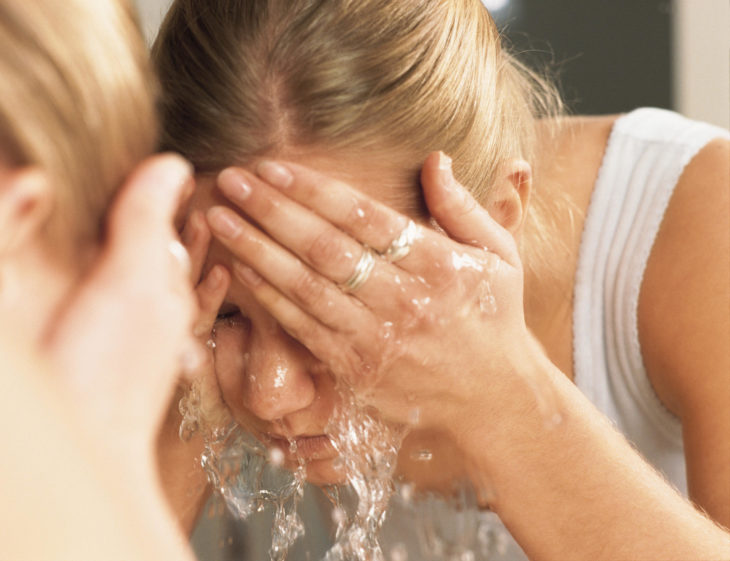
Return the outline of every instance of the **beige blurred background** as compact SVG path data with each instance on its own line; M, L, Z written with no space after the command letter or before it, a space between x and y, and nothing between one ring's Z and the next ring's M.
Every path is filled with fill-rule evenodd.
M674 109L688 116L730 128L730 2L726 0L666 0L666 10L670 18L668 33L671 52L666 54L669 69L665 76L647 74L648 80L666 81L668 92L666 99L653 103L647 103L640 96L637 105L652 104ZM144 29L149 41L153 40L160 22L172 0L134 0L140 12ZM524 11L530 11L530 0L484 0L485 4L495 8L495 17L517 7ZM633 0L634 11L639 6L645 7L650 0ZM580 56L581 46L575 46L575 54ZM550 45L550 37L540 37ZM570 0L576 3L584 3L584 0ZM564 3L557 2L561 9L565 8ZM622 107L618 110L628 110L634 107ZM550 0L534 0L543 4ZM627 11L627 17L631 17L631 7ZM614 8L619 9L618 5L612 2ZM622 36L619 29L615 36ZM594 107L589 102L586 107ZM571 52L568 57L575 56Z

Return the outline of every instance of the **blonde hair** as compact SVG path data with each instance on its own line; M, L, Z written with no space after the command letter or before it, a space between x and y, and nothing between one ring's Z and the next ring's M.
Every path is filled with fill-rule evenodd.
M71 257L82 247L100 239L105 212L118 186L135 165L156 148L158 136L155 102L156 87L147 58L147 52L130 5L122 0L4 0L0 5L0 152L7 166L39 166L53 181L54 208L47 225L47 234L58 250Z
M455 176L485 204L501 163L514 157L535 160L537 119L560 114L560 97L550 83L521 64L505 50L494 22L479 0L208 0L176 0L167 16L152 52L162 85L163 144L189 158L200 172L214 172L232 164L243 165L258 156L275 154L289 147L318 147L334 152L367 151L368 155L398 154L415 172L429 152L441 149L453 158Z

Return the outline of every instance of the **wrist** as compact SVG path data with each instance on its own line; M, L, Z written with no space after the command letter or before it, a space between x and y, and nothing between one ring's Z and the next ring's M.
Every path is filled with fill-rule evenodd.
M505 358L497 370L492 364L485 375L485 389L481 395L477 395L462 409L459 422L451 424L450 432L465 457L470 478L481 495L491 504L494 500L493 487L504 469L514 473L522 470L520 463L526 449L531 450L548 436L554 436L555 431L564 430L564 422L571 414L572 403L566 389L572 382L550 361L539 342L528 332L523 343L519 346L520 350Z

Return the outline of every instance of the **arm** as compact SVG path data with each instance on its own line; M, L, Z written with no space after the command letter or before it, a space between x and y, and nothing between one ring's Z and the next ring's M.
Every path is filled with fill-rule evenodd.
M730 141L718 139L706 146L687 166L675 190L647 266L639 302L639 332L648 374L660 398L682 421L690 499L713 519L726 527L730 527Z
M493 501L492 505L531 559L730 559L730 537L672 489L546 357L537 343L519 345L528 351L507 368L520 375L512 377L513 387L507 389L497 414L489 418L480 399L454 426L455 436L472 459L472 477ZM679 401L694 401L695 422L704 428L707 439L693 445L694 426L686 427L690 484L693 489L692 460L705 467L700 484L709 505L728 507L727 485L730 480L728 405L729 370L728 363L730 276L727 159L713 164L700 157L687 171L677 195L692 198L696 206L703 202L702 226L689 227L670 211L657 244L674 274L649 267L643 293L662 298L673 310L648 307L657 313L653 327L683 325L683 333L674 333L663 348L649 346L692 380L698 371L709 374ZM441 199L437 173L431 172L432 210L448 232L464 228L464 211L453 198ZM535 403L535 387L547 395L552 408L560 414L561 422L554 426ZM681 297L655 285L654 278L675 278ZM712 247L713 254L704 259L702 275L696 275L698 247ZM678 355L692 353L692 344L677 345L677 338L706 348L693 354L694 362L680 361ZM666 250L662 245L668 225L674 231L675 244ZM687 195L688 182L702 182L704 192ZM690 177L695 169L712 170L700 179ZM480 422L470 430L460 430L472 418ZM689 202L679 199L672 204L682 210ZM708 157L723 158L716 146ZM702 327L700 336L686 335ZM685 268L676 266L684 256ZM684 324L677 308L684 310ZM703 308L709 315L697 316Z
M630 445L573 385L544 356L540 350L535 350L513 367L520 373L505 405L499 408L499 415L487 420L476 402L471 413L484 424L458 434L458 440L471 459L472 478L491 500L491 505L532 560L577 560L590 559L611 561L615 559L660 560L710 560L730 558L730 536L683 499ZM559 424L550 424L535 406L532 388L519 381L528 373L552 392L554 405L561 416Z
M297 165L285 164L289 174L260 165L258 178L244 171L227 172L218 179L222 190L266 232L254 228L231 211L220 208L208 213L217 238L250 268L235 266L234 273L288 332L302 343L339 378L354 386L364 400L393 422L406 423L414 402L419 405L419 427L449 430L470 461L472 478L485 501L490 503L528 554L535 560L572 559L718 559L730 557L730 536L684 500L656 474L546 356L525 325L522 301L522 269L514 238L484 210L433 156L428 159L421 179L430 212L451 238L421 227L408 255L394 264L378 258L371 278L355 293L343 293L338 287L350 277L364 244L382 254L407 223L405 217L350 188ZM275 248L278 242L299 258L283 257L272 265L258 247ZM223 213L238 226L230 231L215 224ZM235 184L244 179L251 188L242 197ZM485 286L496 305L481 305Z

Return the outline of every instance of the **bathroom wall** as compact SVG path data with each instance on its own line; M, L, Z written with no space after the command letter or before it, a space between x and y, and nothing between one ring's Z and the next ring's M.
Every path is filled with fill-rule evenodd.
M676 106L686 115L730 128L730 2L726 0L675 0L674 35L674 97Z

